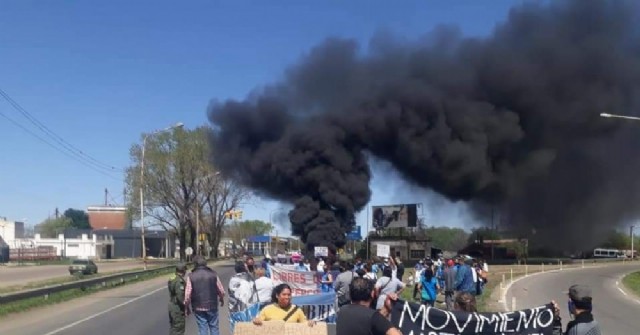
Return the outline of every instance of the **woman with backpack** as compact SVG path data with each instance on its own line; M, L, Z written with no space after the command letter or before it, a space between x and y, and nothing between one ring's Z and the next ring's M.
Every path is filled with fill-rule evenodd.
M427 267L423 273L420 280L419 285L420 290L421 294L421 303L434 308L436 297L437 299L437 293L440 289L437 278L434 275L433 268Z

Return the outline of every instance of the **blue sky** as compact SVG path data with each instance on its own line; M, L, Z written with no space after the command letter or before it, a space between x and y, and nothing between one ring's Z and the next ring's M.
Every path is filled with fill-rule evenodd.
M376 32L383 31L410 39L417 38L440 24L457 25L466 36L481 36L489 34L495 25L507 17L509 8L523 1L351 1L58 1L3 0L0 12L0 88L49 129L93 158L119 169L129 166L129 149L133 143L139 143L141 133L168 126L180 121L190 128L207 123L206 108L211 99L242 98L254 88L278 80L285 69L316 44L328 37L356 38L364 46ZM113 194L110 201L123 202L123 173L115 171L107 176L63 155L0 116L2 171L0 175L0 216L13 220L27 219L28 224L37 224L53 213L55 209L80 208L102 203L105 187ZM424 204L424 216L429 224L468 227L469 221L462 204L450 204L424 190L413 189L396 177L380 172L387 169L375 168L372 205L407 202ZM283 206L266 199L257 199L244 208L245 218L268 220L273 211ZM36 133L40 131L0 97L0 112ZM365 211L358 218L358 224L366 225ZM386 187L377 182L384 174ZM289 229L281 228L280 234L287 234Z

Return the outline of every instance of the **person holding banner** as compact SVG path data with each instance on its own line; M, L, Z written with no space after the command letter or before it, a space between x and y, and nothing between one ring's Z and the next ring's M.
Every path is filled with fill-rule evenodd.
M324 265L323 271L321 279L321 288L322 292L332 292L333 290L333 275L330 273L327 265Z
M254 324L260 326L266 321L281 320L288 323L302 323L307 322L310 327L314 326L316 322L307 319L302 309L291 303L291 295L292 291L290 286L287 284L280 284L274 288L272 295L272 304L269 305L262 309L258 316L253 321Z

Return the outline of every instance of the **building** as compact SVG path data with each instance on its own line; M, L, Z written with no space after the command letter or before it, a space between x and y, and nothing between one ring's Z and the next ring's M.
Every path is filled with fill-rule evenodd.
M370 233L368 238L369 246L369 257L376 257L378 245L388 245L390 250L390 256L395 257L400 257L401 259L410 263L423 259L428 256L432 257L433 250L431 240L422 230L418 229L408 230L401 228L395 229L388 229L380 232Z
M5 241L5 243L10 244L13 240L24 238L25 230L23 222L14 221L10 221L3 217L0 217L0 234L1 240Z
M42 238L40 234L36 234L34 239L26 239L22 240L22 251L24 251L26 243L31 243L27 246L31 248L46 247L51 247L56 248L56 257L86 259L108 259L112 258L112 253L114 246L114 239L109 235L100 236L93 234L84 234L75 238L71 238L60 233L57 238Z
M126 207L106 206L92 206L87 208L87 214L88 212L90 226L95 230L101 230L105 229L112 230L125 230L128 226L127 209Z
M65 232L66 237L78 237L87 234L97 236L98 240L108 238L113 239L113 246L110 253L111 258L138 258L142 257L142 246L141 231L138 229L99 229L87 230L67 229ZM153 230L147 230L145 233L145 242L148 258L172 258L176 249L175 242L175 236L165 231Z

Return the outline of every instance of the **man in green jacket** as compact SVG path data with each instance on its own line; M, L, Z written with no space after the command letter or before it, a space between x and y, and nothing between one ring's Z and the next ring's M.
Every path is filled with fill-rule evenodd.
M176 267L176 273L168 280L168 288L170 296L169 309L170 331L170 335L184 335L185 331L185 309L188 308L184 303L185 295L185 289L186 283L184 278L187 269L185 263L179 263Z

